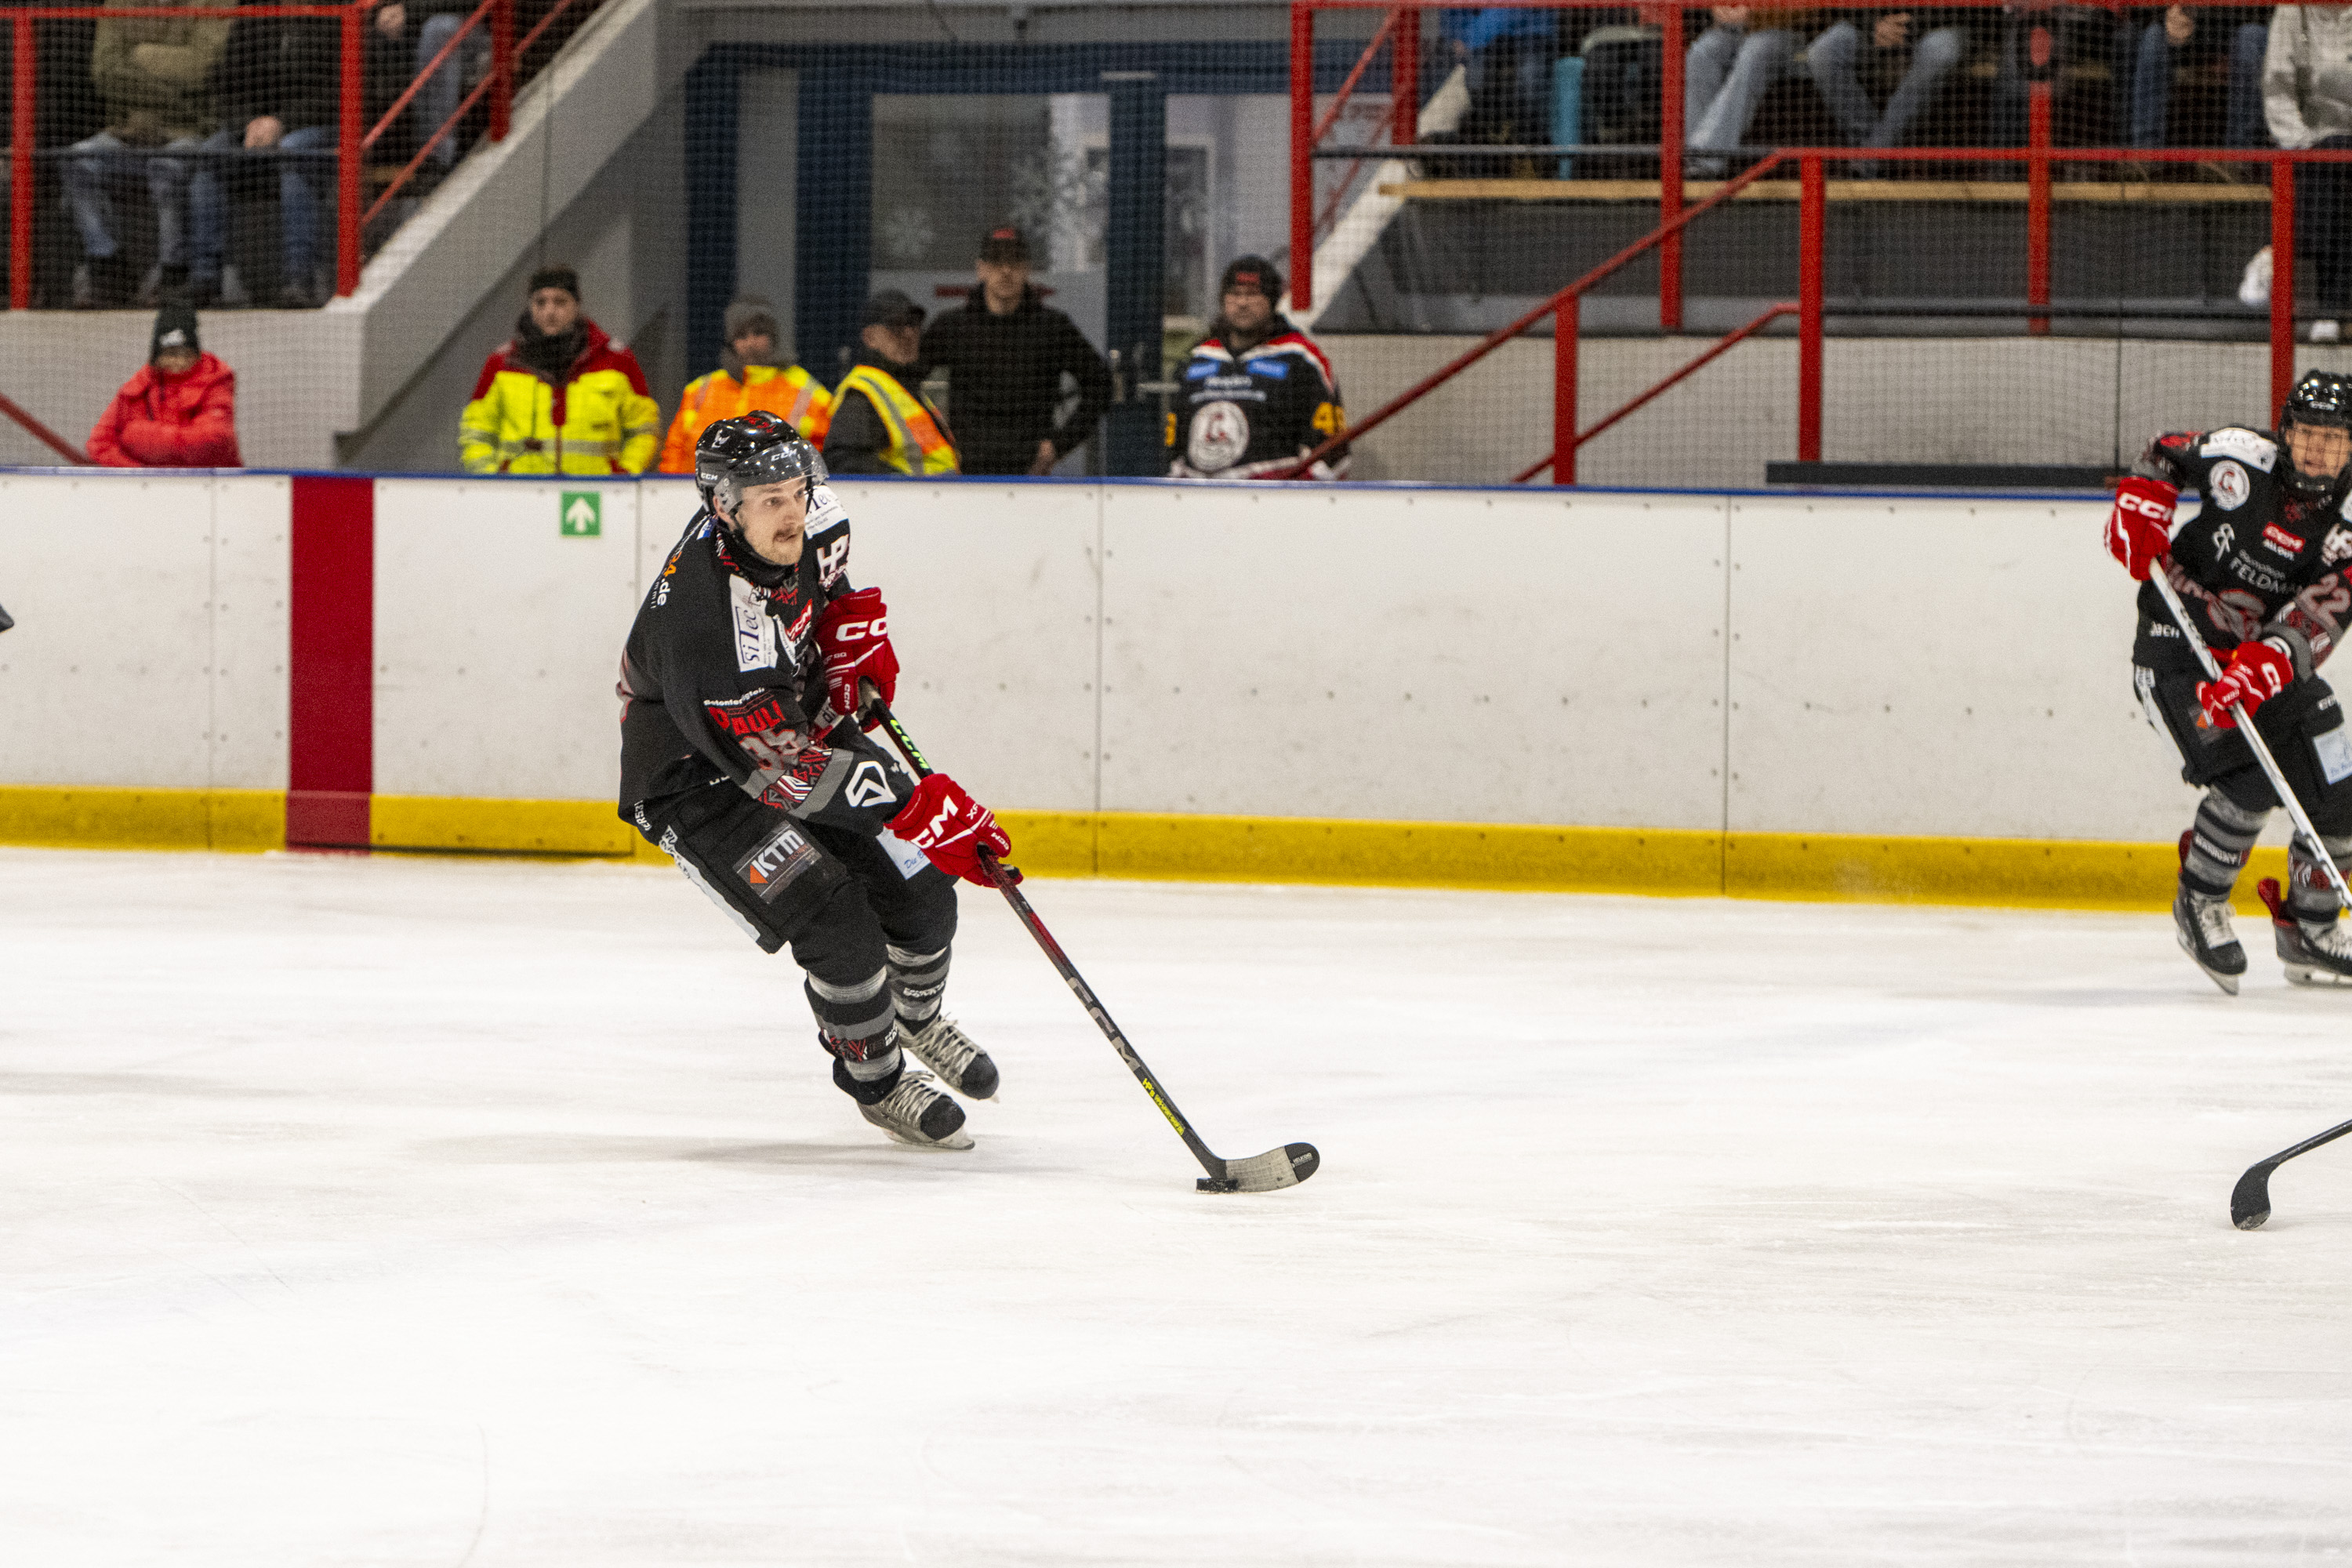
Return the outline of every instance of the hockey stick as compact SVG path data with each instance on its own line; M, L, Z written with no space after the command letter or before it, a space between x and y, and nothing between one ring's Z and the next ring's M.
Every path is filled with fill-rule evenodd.
M2260 1162L2248 1169L2235 1184L2231 1200L2231 1219L2236 1227L2247 1231L2262 1226L2270 1215L2271 1208L2267 1186L2270 1174L2282 1163L2352 1132L2352 1121L2347 1121Z
M1319 1152L1310 1144L1297 1142L1247 1159L1229 1162L1213 1153L1194 1131L1108 1013L992 851L982 847L978 855L984 874L1003 896L1073 993L1208 1174L1195 1183L1200 1192L1266 1192L1297 1184L1314 1174L1319 1166ZM866 714L878 719L918 778L934 772L893 712L867 683Z
M2295 829L2309 845L2342 907L2352 910L2352 893L2301 803L2288 785L2274 757L2241 704L2231 703L2230 710L2273 788L2289 814ZM2159 569L2150 573L2147 578L2164 599L2174 620L2198 657L2210 680L2220 680L2222 669L2197 628L2159 562Z

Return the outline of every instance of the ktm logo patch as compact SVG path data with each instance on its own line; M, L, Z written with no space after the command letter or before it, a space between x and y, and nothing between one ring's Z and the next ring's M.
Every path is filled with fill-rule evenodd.
M793 824L786 823L735 864L736 874L765 901L773 901L788 885L818 861L820 853Z

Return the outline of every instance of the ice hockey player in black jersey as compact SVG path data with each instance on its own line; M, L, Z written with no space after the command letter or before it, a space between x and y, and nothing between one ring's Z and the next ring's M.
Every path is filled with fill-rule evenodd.
M985 884L977 852L1009 853L1009 841L991 813L940 773L917 782L858 727L862 681L892 699L898 668L878 588L852 589L846 572L851 530L817 452L782 419L763 412L712 423L698 439L696 479L704 502L646 595L623 653L621 812L769 953L791 944L835 1079L869 1121L904 1143L968 1149L964 1112L930 1075L970 1099L990 1099L999 1084L996 1065L940 1010L957 914L954 878Z
M1347 429L1346 416L1328 361L1318 346L1275 309L1283 289L1282 277L1262 257L1244 256L1228 265L1221 283L1221 315L1184 364L1164 436L1171 478L1232 480L1285 476L1307 454ZM1342 445L1298 477L1328 479L1345 475L1348 448Z
M2105 533L2110 552L2144 584L2152 571L2164 571L2224 670L2210 682L2153 584L2142 586L2133 663L2137 691L2152 723L2171 734L2184 760L2183 779L2207 790L2183 847L2174 912L2181 946L2224 991L2235 994L2248 961L2231 929L2230 898L2237 877L2277 799L2228 708L2242 703L2340 868L2352 867L2352 743L2337 698L2316 672L2343 634L2352 595L2342 568L2352 557L2352 521L2344 513L2352 449L2352 378L2312 371L2292 389L2275 434L2234 426L2158 437L2120 487ZM2290 887L2273 925L2276 949L2291 982L2352 982L2352 931L2342 923L2325 874L2300 837L2292 847ZM2189 488L2201 492L2201 510L2176 525L2177 495Z

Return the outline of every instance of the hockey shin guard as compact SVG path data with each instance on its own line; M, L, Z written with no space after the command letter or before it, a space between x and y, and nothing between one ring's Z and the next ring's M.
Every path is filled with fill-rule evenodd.
M806 994L819 1026L821 1044L835 1059L835 1080L861 1103L873 1103L887 1096L898 1080L903 1064L886 970L877 970L864 980L845 984L829 982L811 973L805 978Z
M2267 819L2268 810L2251 811L2234 803L2218 788L2209 788L2198 810L2181 868L2181 880L2193 891L2210 899L2230 897L2239 875Z
M2310 849L2299 835L2291 847L2288 904L2298 923L2334 926L2340 907L2336 893ZM2323 840L2339 872L2352 874L2352 837L2323 836Z
M908 1026L919 1030L929 1023L940 1012L950 962L950 946L943 945L935 952L914 952L893 944L887 947L889 983L898 1018Z

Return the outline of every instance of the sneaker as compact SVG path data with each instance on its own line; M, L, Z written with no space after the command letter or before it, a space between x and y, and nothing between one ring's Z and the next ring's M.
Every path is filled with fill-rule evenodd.
M2248 964L2245 954L2234 933L2229 899L2199 894L2183 882L2177 893L2174 912L2179 946L2224 993L2236 996Z
M120 253L110 257L88 259L76 267L71 282L71 303L76 310L104 310L121 308L126 301L129 291L128 263Z
M2302 986L2326 985L2352 985L2352 928L2347 928L2340 918L2315 921L2298 919L2284 900L2276 879L2263 879L2257 890L2272 914L2275 950L2289 983Z
M2273 285L2273 254L2270 246L2263 246L2246 264L2238 290L2238 298L2242 304L2252 308L2267 306L2270 302Z
M962 1131L964 1113L952 1099L936 1087L936 1080L928 1073L909 1067L902 1070L898 1084L877 1103L859 1103L860 1115L898 1142L918 1147L965 1150L973 1147L971 1137Z
M900 1045L958 1093L973 1100L993 1099L1000 1082L997 1068L991 1058L961 1031L953 1020L941 1014L919 1029L901 1021Z
M2336 343L2341 341L2341 327L2338 321L2332 320L2321 320L2313 321L2309 330L2308 341L2313 343Z

